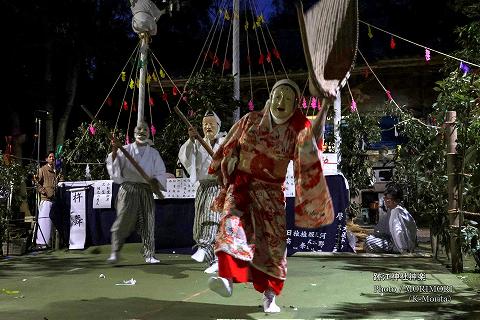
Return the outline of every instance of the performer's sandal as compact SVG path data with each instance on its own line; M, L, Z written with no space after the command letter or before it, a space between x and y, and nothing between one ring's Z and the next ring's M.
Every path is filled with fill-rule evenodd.
M263 302L264 312L267 313L277 313L281 311L280 307L276 304L275 299L276 296L274 292L269 288L263 293Z
M232 294L233 289L232 285L232 281L228 279L220 277L211 277L208 282L209 289L224 297L230 297Z
M218 271L218 262L215 261L214 263L204 270L204 273L211 274L217 273Z

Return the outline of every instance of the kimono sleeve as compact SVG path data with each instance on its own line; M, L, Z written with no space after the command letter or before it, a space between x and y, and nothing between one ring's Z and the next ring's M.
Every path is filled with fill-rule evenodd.
M295 196L295 225L304 228L318 228L332 223L335 217L333 204L323 171L321 161L312 131L311 126L307 125L298 134L296 142L294 160Z

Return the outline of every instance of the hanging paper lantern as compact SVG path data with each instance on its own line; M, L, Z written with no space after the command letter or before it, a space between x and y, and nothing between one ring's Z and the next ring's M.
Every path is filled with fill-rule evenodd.
M112 106L113 102L111 97L110 96L108 97L106 102L108 106Z
M392 35L390 42L390 47L391 49L395 49L396 45L395 41L393 36Z
M373 34L370 26L368 26L368 36L371 40L373 38Z
M317 99L316 97L312 97L311 101L311 105L312 109L316 109L317 107Z
M305 110L306 109L308 108L307 103L305 98L303 98L302 101L302 106Z
M150 130L153 137L154 136L156 135L156 129L153 123L152 122Z
M251 98L248 103L248 108L250 111L254 111L254 106L253 101Z
M353 112L357 111L357 105L354 99L352 98L351 106L350 107L350 111Z
M258 64L263 65L264 61L264 57L263 53L261 53L259 58L258 60Z
M95 127L91 124L90 123L88 130L89 128L89 133L93 136L94 136L96 131Z
M123 108L124 110L128 110L128 103L125 101L123 101Z
M391 93L389 90L386 90L387 99L389 102L393 100Z
M126 73L127 72L123 71L121 73L121 79L122 81L126 81Z
M426 48L425 51L425 59L428 63L431 59L430 54L430 50Z
M149 97L149 105L150 107L154 106L154 101L153 97Z

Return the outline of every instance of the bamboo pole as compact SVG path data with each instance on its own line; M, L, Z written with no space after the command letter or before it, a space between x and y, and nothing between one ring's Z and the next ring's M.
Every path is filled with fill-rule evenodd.
M447 158L448 192L448 207L449 223L450 245L451 253L452 273L459 273L463 271L463 259L461 251L460 238L460 228L463 222L463 214L458 210L459 202L459 181L460 183L459 174L458 155L456 150L457 144L456 111L447 111L446 119L447 129Z

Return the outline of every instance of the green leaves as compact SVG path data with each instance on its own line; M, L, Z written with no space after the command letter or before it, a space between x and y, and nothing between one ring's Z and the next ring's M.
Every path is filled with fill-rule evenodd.
M194 127L196 127L199 133L203 136L202 129L202 119L207 110L212 110L218 115L222 122L221 131L228 131L232 124L233 111L239 106L239 102L233 99L233 81L230 75L222 77L209 70L195 75L191 80L187 88L186 98L188 103L182 103L178 106ZM187 127L174 112L166 120L164 128L159 128L155 142L155 146L159 151L167 167L167 172L173 172L176 162L180 146L188 139Z

